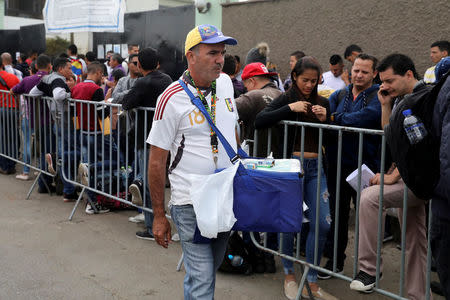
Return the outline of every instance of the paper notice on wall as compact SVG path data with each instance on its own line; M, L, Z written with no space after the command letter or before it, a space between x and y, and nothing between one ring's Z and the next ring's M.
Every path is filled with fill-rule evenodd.
M105 58L105 54L104 45L98 45L97 48L97 58L99 59L103 59Z
M114 54L115 53L120 54L121 46L117 44L116 43L113 47Z
M126 44L121 44L121 56L124 58L128 57L128 45Z
M113 50L113 45L111 44L106 44L105 47L105 52L108 53L108 52Z
M126 9L125 0L79 0L75 1L71 0L47 0L43 9L43 14L46 31L48 33L79 32L124 32L124 16Z

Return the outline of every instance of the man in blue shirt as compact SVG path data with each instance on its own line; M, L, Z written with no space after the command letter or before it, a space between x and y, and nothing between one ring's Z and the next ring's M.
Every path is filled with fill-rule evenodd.
M380 85L372 83L376 76L377 58L366 54L359 54L355 60L351 71L352 83L345 88L334 92L330 97L331 124L350 127L374 129L380 129L381 109L377 94ZM337 253L337 272L341 273L343 269L348 238L348 223L351 198L356 199L356 191L345 181L346 177L358 167L358 156L359 134L346 132L343 136L342 160L340 190L340 198ZM332 271L333 263L333 249L335 218L336 196L337 154L337 137L331 132L328 141L327 151L328 169L328 187L330 194L330 209L332 221L326 248L324 255L330 258L324 267ZM363 146L363 162L375 173L379 168L379 156L380 140L379 136L364 135ZM322 279L331 278L327 274L319 273L318 277Z

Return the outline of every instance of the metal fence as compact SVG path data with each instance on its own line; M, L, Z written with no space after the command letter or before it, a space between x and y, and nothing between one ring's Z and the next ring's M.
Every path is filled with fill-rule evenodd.
M297 244L295 256L286 255L282 253L283 233L279 234L279 247L278 251L267 248L267 234L265 234L263 244L256 240L252 232L251 238L256 247L264 251L294 262L300 264L303 273L298 290L297 299L300 299L303 286L308 283L306 277L310 269L314 269L340 279L351 282L358 272L359 238L359 216L361 193L361 172L363 161L363 144L364 138L371 135L381 137L380 169L380 180L378 220L371 220L373 222L378 221L377 234L376 279L374 291L380 294L396 299L406 299L404 290L406 257L406 232L408 205L408 188L404 187L402 207L403 213L401 224L401 252L399 286L397 292L384 289L380 284L381 264L381 250L383 242L383 225L384 181L386 153L386 142L383 130L375 130L322 124L288 121L280 121L283 131L282 157L286 158L288 151L288 127L296 127L300 132L301 144L301 152L300 159L303 164L304 157L305 128L317 128L319 136L318 155L318 169L322 169L324 149L327 156L337 155L336 196L335 221L333 251L333 271L320 267L320 259L318 255L319 218L320 210L319 200L320 192L318 187L316 195L316 210L315 215L316 219L314 241L314 263L309 263L300 257L300 233L297 234ZM337 273L337 251L340 197L342 169L343 143L343 135L350 133L358 136L358 149L354 149L358 159L358 177L355 204L355 245L353 253L352 277ZM429 205L428 232L428 238L422 242L426 243L427 251L426 276L424 299L430 299L431 253L430 241L431 213L431 201L425 205ZM324 146L324 133L337 132L337 153L326 153ZM273 130L269 128L267 144L267 156L271 153ZM255 132L253 143L253 156L258 152L258 131ZM320 186L320 175L318 178L318 186ZM307 289L310 294L308 285Z
M28 173L32 170L38 173L27 195L28 200L38 181L41 188L45 189L51 194L50 183L55 174L50 173L45 162L45 154L48 153L56 152L55 146L57 142L54 136L53 132L51 116L48 103L42 100L38 97L33 97L26 95L18 95L14 96L7 91L0 90L0 124L1 128L0 141L0 156L4 158L5 164L0 167L13 168L15 163L21 164Z
M24 96L20 98L11 96L8 92L0 91L0 156L28 167L39 173L29 192L27 198L39 180L45 176L55 176L47 168L45 161L45 154L54 153L61 175L66 182L82 189L69 217L71 220L84 195L95 211L96 207L94 203L99 195L142 210L151 213L148 194L144 191L147 187L147 170L148 146L145 142L154 108L138 108L123 113L120 104L71 99L58 103L53 98ZM383 198L386 150L386 142L383 131L289 121L281 121L283 141L282 155L285 159L288 153L288 127L296 127L300 133L300 159L303 164L305 144L305 128L312 127L318 129L318 170L322 168L324 159L323 154L324 134L330 132L337 133L337 153L325 153L337 156L336 199L333 259L333 272L322 268L318 256L319 216L320 210L316 210L314 257L314 263L309 263L300 258L300 234L297 235L297 250L295 256L283 254L280 246L278 250L267 249L267 234L262 245L250 234L254 244L260 249L299 264L304 267L297 298L299 300L309 270L314 269L346 281L352 281L358 271L359 216L361 193L361 176L358 176L355 204L355 242L352 277L337 273L337 245L342 167L341 162L343 154L343 135L350 133L358 136L357 162L358 174L361 174L363 159L363 141L368 136L377 136L381 139L380 160L381 182L380 186L377 237L376 280L374 291L394 299L406 299L404 290L406 257L406 227L408 200L407 188L404 189L401 240L401 259L398 292L385 290L380 284L381 264L381 253L383 234ZM132 203L129 198L129 188L132 178L141 178L144 188L142 205ZM426 283L426 299L430 299L430 277L431 261L430 240L428 231L427 251ZM268 130L267 155L272 151L273 130ZM258 133L255 132L253 152L256 156L258 145ZM319 207L320 193L318 188L316 196L316 207ZM22 145L23 158L19 160L19 149ZM279 245L282 245L283 234L280 234ZM50 190L46 180L41 183ZM429 231L431 222L431 209L428 224ZM176 269L181 269L182 257Z

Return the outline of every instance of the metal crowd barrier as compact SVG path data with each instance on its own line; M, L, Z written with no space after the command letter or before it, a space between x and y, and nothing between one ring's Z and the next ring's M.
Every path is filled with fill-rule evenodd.
M138 134L139 126L143 126L144 133L148 131L147 121L153 116L154 108L143 107L126 112L121 110L121 104L72 99L69 99L63 110L59 115L61 122L61 140L66 142L62 142L61 168L61 173L65 181L82 189L69 218L71 220L84 194L88 194L87 200L96 211L90 195L100 195L120 202L126 205L135 207L152 214L152 210L146 207L147 202L149 197L145 191L147 187L147 163L149 146L144 141L142 149L138 151ZM138 173L138 159L143 159L142 181L144 189L142 195L143 205L133 204L129 198L129 186ZM89 170L88 178L83 181L79 174L80 162ZM145 124L142 125L141 118Z
M27 195L26 199L28 199L39 180L42 187L51 193L49 185L54 175L48 171L45 161L45 154L55 152L56 141L53 134L52 127L52 120L49 108L48 103L39 97L34 97L27 95L11 95L8 91L0 90L0 155L2 158L21 165L28 168L30 174L32 170L38 173Z
M397 293L383 289L380 285L381 250L383 241L382 223L383 215L383 197L386 151L386 139L382 130L375 130L331 125L290 121L282 121L278 124L283 126L284 131L283 138L283 158L287 157L288 131L288 126L299 127L301 132L301 163L303 164L304 155L305 131L306 127L319 129L318 162L318 171L323 167L323 161L324 131L337 131L338 142L337 161L336 198L333 258L333 272L321 267L318 258L319 215L320 211L320 187L317 189L316 198L316 216L315 233L314 264L309 263L300 257L300 233L297 234L297 243L295 256L286 255L282 253L283 233L279 234L279 247L278 251L267 248L267 234L264 235L263 245L258 242L252 232L250 236L255 246L264 251L300 264L302 275L296 299L300 299L303 287L306 283L310 298L314 299L308 287L307 276L309 269L314 269L340 279L350 282L354 279L358 271L359 215L361 191L361 167L363 163L363 141L365 135L376 135L381 137L381 158L380 167L381 181L380 185L377 236L376 281L374 291L382 295L395 299L406 299L404 290L405 276L406 226L407 214L408 190L405 184L403 196L403 217L401 221L401 251L399 287ZM355 241L352 277L337 273L337 245L341 180L343 132L357 134L359 139L358 152L358 184L355 212ZM424 282L426 290L425 299L430 300L431 262L430 231L431 227L431 200L429 204L429 213L427 239L427 252L426 283ZM253 155L256 156L258 151L258 130L255 131L253 142ZM268 129L267 155L271 154L272 136L272 129ZM316 185L320 186L320 175ZM327 153L328 156L334 153Z

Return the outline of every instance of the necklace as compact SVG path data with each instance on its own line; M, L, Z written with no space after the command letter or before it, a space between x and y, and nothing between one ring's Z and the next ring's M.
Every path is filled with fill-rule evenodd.
M211 85L211 106L210 108L208 104L205 96L196 85L194 81L189 72L190 71L186 71L186 75L196 90L201 101L211 118L214 124L216 124L215 118L216 116L216 99L217 101L216 92L216 81L214 80ZM210 133L211 141L210 141L213 154L217 154L218 152L218 139L216 134L211 127Z

